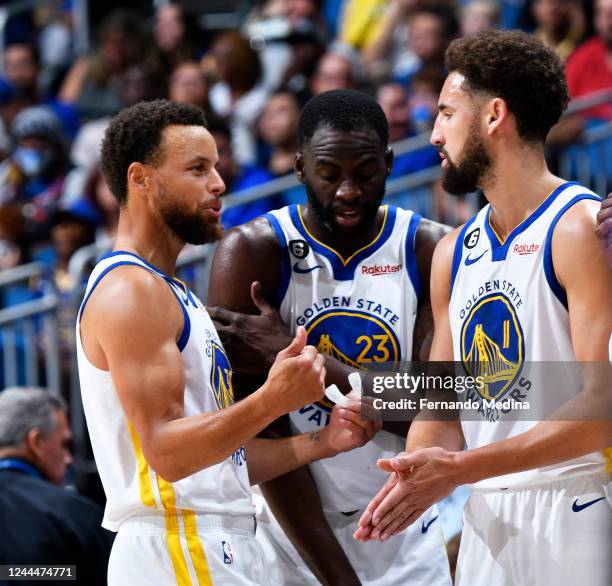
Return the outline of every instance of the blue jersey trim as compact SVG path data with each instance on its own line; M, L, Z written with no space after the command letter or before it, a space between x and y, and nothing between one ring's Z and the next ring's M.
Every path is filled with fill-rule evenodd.
M422 286L416 255L416 246L415 241L417 229L422 218L419 214L413 213L410 219L405 244L405 253L407 272L418 300L420 298Z
M190 335L191 328L189 315L186 307L181 301L180 297L174 288L175 287L169 286L175 296L183 313L184 319L184 326L181 335L177 341L177 345L178 349L182 352L186 346L189 339ZM186 297L189 299L189 296Z
M146 267L135 261L129 261L120 261L105 268L96 279L83 301L79 310L78 317L78 323L80 323L84 309L92 293L103 278L112 270L120 266L130 265L142 268L156 274L157 269ZM187 311L171 284L172 279L162 274L159 275L165 280L175 296L182 310L184 318L184 323L183 330L177 342L180 351L182 352L188 341L190 332L190 319ZM115 253L104 257L113 256L117 256ZM137 255L131 255L137 258Z
M155 271L165 278L173 282L178 285L182 288L183 284L180 280L176 279L162 271L138 255L134 253L126 251L119 250L117 251L113 251L103 256L100 260L103 260L107 258L111 258L115 256L124 255L128 255L133 257L139 260L143 263L149 268ZM189 291L187 287L184 288L188 291Z
M583 200L588 200L601 201L599 197L589 194L581 194L576 196L563 206L555 216L550 225L547 233L543 258L543 266L546 279L553 293L563 305L568 310L567 296L565 291L557 279L555 274L552 256L552 239L555 226L564 213L576 203Z
M276 216L269 212L263 216L267 219L276 235L281 249L281 272L279 281L275 295L276 307L279 308L286 293L290 282L291 272L291 264L288 251L286 239L284 233Z
M353 280L355 271L358 265L384 245L392 233L394 226L397 212L397 208L393 206L383 206L385 213L384 222L375 239L345 261L340 254L328 246L315 239L308 231L301 217L299 206L293 205L288 208L289 214L294 226L314 251L328 259L332 268L334 279L340 281Z
M485 231L488 235L491 245L491 259L493 262L506 260L507 255L513 240L535 222L550 206L565 189L573 185L577 185L577 182L565 182L554 190L538 207L535 211L522 222L512 230L505 240L502 243L492 227L490 220L491 207L489 206L484 222Z
M452 294L455 280L460 266L464 239L467 231L477 218L477 214L469 220L463 227L460 232L455 243L452 261L451 274L450 289L449 294Z

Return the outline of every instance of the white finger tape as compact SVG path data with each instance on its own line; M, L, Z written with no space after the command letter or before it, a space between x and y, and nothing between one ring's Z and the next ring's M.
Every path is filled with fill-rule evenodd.
M348 405L350 401L339 389L334 383L325 389L325 396L331 401L339 406L344 407Z
M362 385L360 376L358 372L353 372L348 375L348 380L352 390L352 393L358 400L361 399L362 393Z

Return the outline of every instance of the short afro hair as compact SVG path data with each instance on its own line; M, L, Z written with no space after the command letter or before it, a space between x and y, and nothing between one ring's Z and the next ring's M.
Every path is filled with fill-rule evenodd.
M203 110L193 105L180 103L167 100L157 100L146 102L141 102L120 112L111 122L105 133L101 151L101 168L111 191L121 205L125 204L127 197L127 172L131 163L138 162L145 164L155 163L159 161L162 132L168 125L189 125L207 127L207 122Z
M460 38L452 42L446 53L446 67L449 72L456 71L465 77L467 84L466 91L481 92L502 98L515 117L519 136L527 142L544 141L550 129L559 119L570 100L563 65L553 50L546 47L534 36L520 31L506 31L490 30L485 32Z
M365 93L354 90L343 89L324 92L311 99L305 106L301 112L298 131L300 147L302 150L308 144L317 130L323 126L334 130L347 132L367 128L374 130L379 137L383 146L387 147L389 134L387 120L382 109L375 99Z

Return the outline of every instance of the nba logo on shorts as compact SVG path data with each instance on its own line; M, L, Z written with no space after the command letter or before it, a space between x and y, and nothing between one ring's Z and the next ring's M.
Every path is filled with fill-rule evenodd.
M229 564L228 565L233 563L233 555L230 544L226 541L222 541L223 556L223 560L225 564Z

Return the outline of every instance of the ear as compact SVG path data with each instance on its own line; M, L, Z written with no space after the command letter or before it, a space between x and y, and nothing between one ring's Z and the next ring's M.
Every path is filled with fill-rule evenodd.
M394 154L393 149L389 146L387 146L384 157L385 157L386 174L387 178L391 173L393 165L394 159Z
M24 443L28 452L37 459L39 458L42 450L42 444L44 440L43 434L39 428L32 428L28 433L25 439Z
M305 183L306 179L305 177L304 158L302 153L298 152L295 156L294 163L294 169L296 176L301 183Z
M151 177L149 168L145 165L139 162L132 162L128 168L127 175L127 183L128 191L132 191L144 193L150 188L152 179Z
M494 98L487 103L486 108L486 119L487 133L490 137L497 133L506 126L509 118L509 111L505 100L498 98Z

